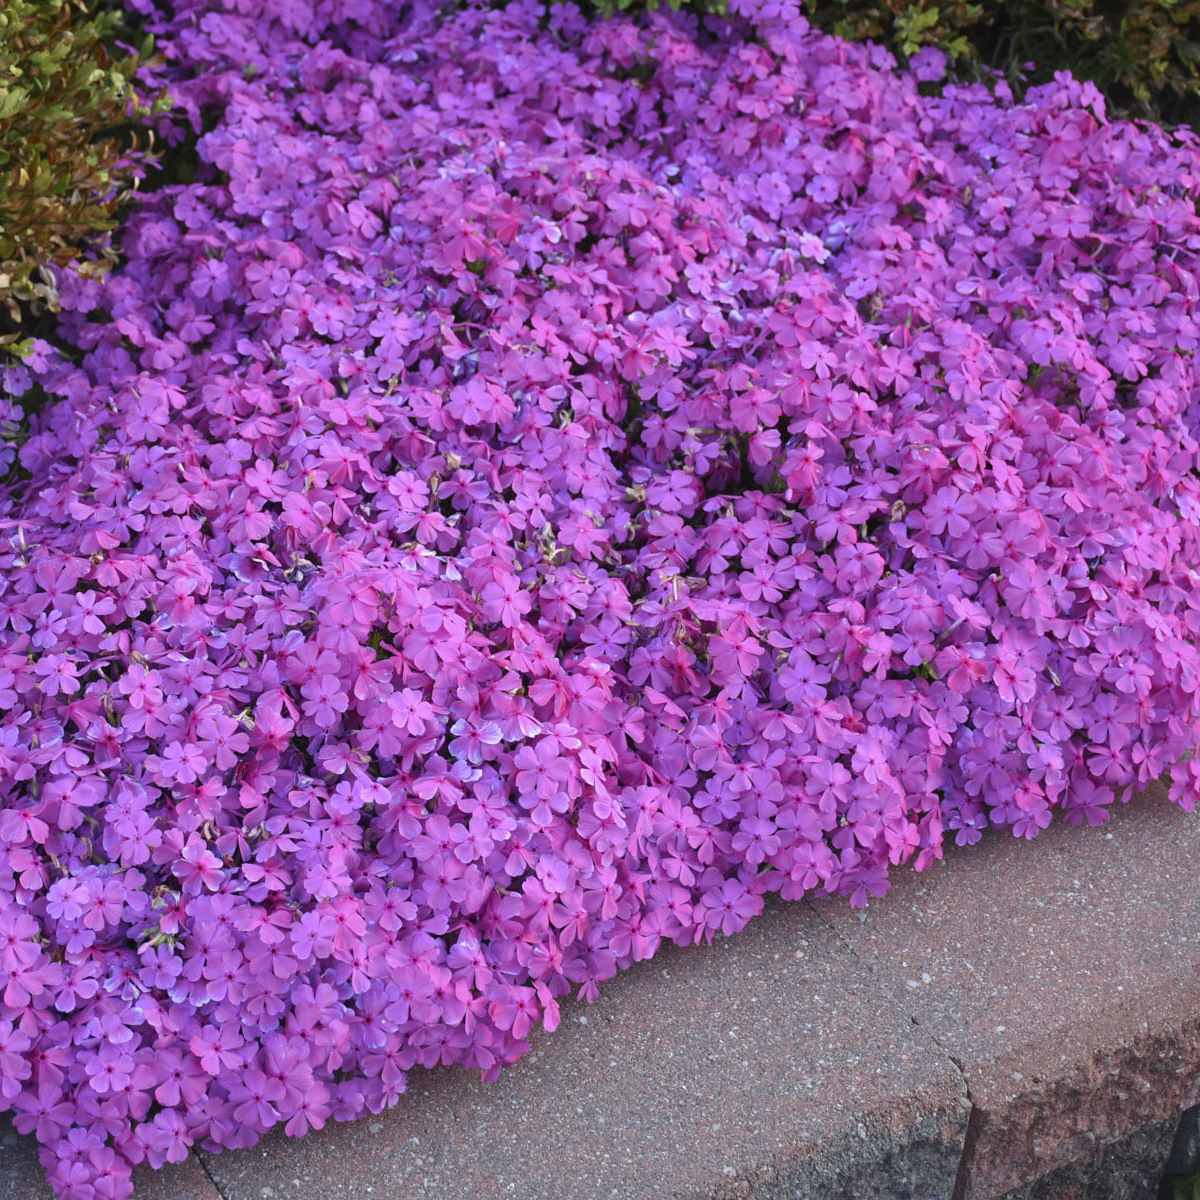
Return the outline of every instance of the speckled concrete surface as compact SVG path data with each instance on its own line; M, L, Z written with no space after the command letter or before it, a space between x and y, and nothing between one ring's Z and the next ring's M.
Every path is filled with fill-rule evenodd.
M730 942L665 953L609 982L595 1006L571 1005L558 1032L538 1039L532 1053L490 1085L460 1071L415 1072L400 1106L376 1119L332 1127L294 1144L274 1136L252 1150L203 1157L226 1200L352 1200L401 1197L627 1200L674 1195L775 1196L778 1181L790 1179L789 1197L915 1198L948 1195L958 1164L967 1115L965 1094L956 1070L902 1012L880 1002L866 973L804 906L778 906Z
M55 1200L38 1159L36 1144L32 1137L20 1136L12 1126L9 1116L0 1116L0 1200ZM144 1167L135 1172L134 1179L136 1200L221 1200L220 1195L196 1158L192 1156L182 1163L169 1165L159 1172Z
M975 1110L960 1194L963 1200L989 1199L1074 1163L1080 1178L1106 1147L1156 1123L1173 1120L1200 1095L1200 820L1169 804L1159 788L1119 809L1101 828L1051 827L1031 845L998 835L969 850L950 850L944 863L924 875L901 876L889 896L861 916L833 903L813 905L860 961L869 967L894 998L963 1067Z

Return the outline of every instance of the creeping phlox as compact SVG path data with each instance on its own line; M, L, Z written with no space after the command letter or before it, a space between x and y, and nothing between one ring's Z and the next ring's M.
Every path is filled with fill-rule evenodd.
M1003 84L953 85L934 51L899 73L887 53L811 32L790 2L742 0L729 22L663 13L589 23L572 4L437 12L382 0L138 0L170 56L165 76L201 135L197 181L152 193L123 227L124 267L103 282L63 273L60 351L43 344L4 377L0 566L0 1106L37 1139L55 1191L74 1200L128 1197L132 1166L181 1160L191 1146L246 1147L275 1124L292 1134L395 1104L411 1067L455 1062L491 1077L528 1050L531 1030L659 946L735 934L771 894L883 896L890 865L923 867L992 825L1031 838L1053 818L1099 824L1114 803L1169 772L1173 799L1190 808L1199 770L1197 378L1200 145L1190 132L1108 121L1098 92L1063 75L1016 105Z

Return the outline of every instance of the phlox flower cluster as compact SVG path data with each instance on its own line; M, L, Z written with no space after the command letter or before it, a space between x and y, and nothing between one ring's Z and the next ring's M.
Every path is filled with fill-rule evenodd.
M245 1148L276 1124L292 1134L394 1105L412 1068L456 1063L491 1077L528 1050L531 1030L659 946L734 934L762 909L766 894L883 896L891 865L923 867L991 826L1032 838L1053 819L1099 824L1114 804L1169 771L1173 799L1190 808L1200 771L1198 286L1200 146L1193 134L1107 120L1099 93L1063 75L1017 104L1003 86L948 84L935 51L901 74L886 53L812 32L789 1L744 3L729 21L668 14L588 22L572 4L438 12L381 0L138 0L170 56L167 78L202 134L197 181L156 191L123 228L124 267L104 282L64 276L61 342L5 373L1 416L23 432L0 456L0 1102L38 1140L54 1188L70 1200L128 1197L132 1166L181 1160L192 1146Z

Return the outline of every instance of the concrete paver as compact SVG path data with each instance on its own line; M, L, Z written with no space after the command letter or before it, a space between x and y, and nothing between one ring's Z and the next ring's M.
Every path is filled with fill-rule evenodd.
M891 893L861 915L831 902L813 906L910 1015L962 1066L974 1108L960 1193L963 1200L990 1199L1075 1163L1078 1175L1108 1145L1175 1118L1200 1096L1200 818L1169 805L1160 787L1118 809L1107 824L1092 829L1054 825L1030 844L1000 833L969 849L948 851L946 861L925 874L899 875Z

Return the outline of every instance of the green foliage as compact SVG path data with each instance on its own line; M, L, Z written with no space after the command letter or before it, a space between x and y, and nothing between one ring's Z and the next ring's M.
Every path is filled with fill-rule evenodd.
M1177 1177L1171 1180L1173 1200L1200 1200L1200 1174L1186 1177Z
M822 28L848 38L880 40L904 58L926 45L939 47L977 75L981 67L1000 69L1017 85L1025 62L1035 63L1028 82L1046 82L1056 70L1069 69L1078 77L1094 81L1121 111L1171 123L1194 119L1200 109L1200 0L1020 0L990 5L948 0L802 0L809 17Z
M643 9L652 11L660 7L666 7L673 11L678 11L685 8L691 11L726 16L728 11L727 0L665 0L665 4L660 4L660 0L590 0L580 0L581 7L590 8L606 17L612 16L616 13Z
M939 4L905 0L803 0L803 5L811 20L825 30L851 40L872 40L884 43L905 59L926 46L938 47L956 60L977 58L976 42L987 35L994 22L1005 24L1022 4L1004 5L1000 14L982 5L956 0Z
M1011 0L1007 3L979 3L968 0L800 0L807 17L820 28L852 41L872 40L887 45L903 63L925 45L940 48L956 61L961 76L978 79L989 69L1002 71L1019 94L1026 83L1046 82L1056 70L1069 69L1079 78L1093 80L1107 96L1116 114L1148 117L1168 124L1195 120L1200 113L1200 0ZM619 11L657 7L663 0L581 0L605 17ZM727 0L665 0L669 7L725 15ZM1026 61L1035 64L1026 81L1022 76Z
M0 347L20 354L31 317L58 307L53 274L44 268L82 258L81 270L102 275L116 259L106 234L115 226L118 210L153 156L152 135L140 125L139 118L167 107L165 96L146 106L135 87L134 76L153 50L148 40L138 53L125 53L112 45L122 20L117 12L92 12L82 0L0 0Z

